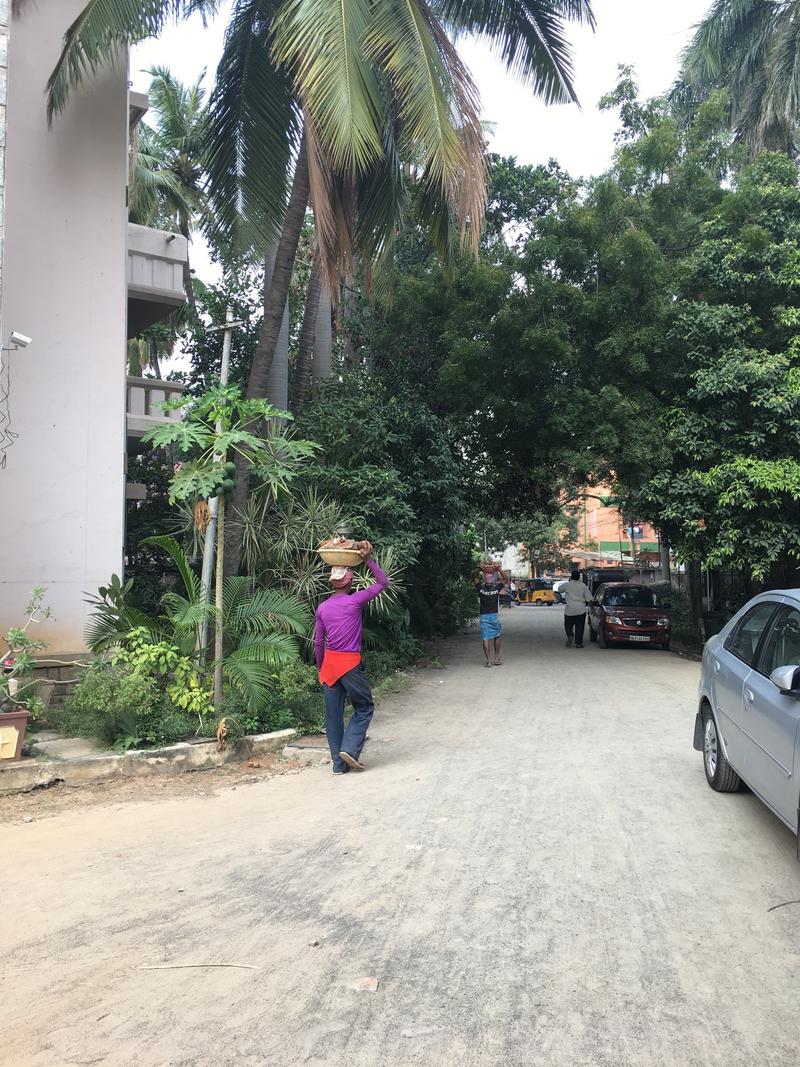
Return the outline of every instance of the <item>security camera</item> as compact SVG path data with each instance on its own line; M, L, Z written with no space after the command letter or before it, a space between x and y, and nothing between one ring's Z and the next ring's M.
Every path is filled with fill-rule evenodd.
M11 334L10 339L10 343L20 348L25 348L32 343L32 338L14 330Z

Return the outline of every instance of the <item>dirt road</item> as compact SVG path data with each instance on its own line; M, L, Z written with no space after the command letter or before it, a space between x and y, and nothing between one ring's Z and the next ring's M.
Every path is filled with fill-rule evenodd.
M800 875L791 834L749 793L722 796L711 793L691 744L698 664L654 650L564 649L560 609L523 607L504 612L506 665L485 670L476 634L447 645L444 671L422 671L413 687L383 703L370 731L366 773L333 778L327 766L200 796L92 807L26 823L0 823L0 898L2 902L0 1063L17 1067L70 1067L87 1064L157 1067L255 1067L302 1064L350 1067L532 1067L789 1065L800 1057L800 906L770 907L800 897Z

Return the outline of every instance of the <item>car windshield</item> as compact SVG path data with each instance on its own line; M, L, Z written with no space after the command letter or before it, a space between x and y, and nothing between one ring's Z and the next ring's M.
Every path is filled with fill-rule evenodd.
M657 594L653 591L641 586L626 586L607 590L604 600L604 605L614 607L646 607L655 608L660 606Z

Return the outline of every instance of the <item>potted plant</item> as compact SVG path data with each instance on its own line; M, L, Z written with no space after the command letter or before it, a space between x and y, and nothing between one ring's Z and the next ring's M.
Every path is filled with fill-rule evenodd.
M26 608L27 619L23 626L10 628L4 638L6 650L2 657L2 674L0 682L0 760L18 760L21 756L28 720L36 717L44 705L38 693L37 681L32 676L35 652L46 650L46 642L32 639L28 632L32 625L37 624L50 617L50 609L43 606L44 587L36 587Z

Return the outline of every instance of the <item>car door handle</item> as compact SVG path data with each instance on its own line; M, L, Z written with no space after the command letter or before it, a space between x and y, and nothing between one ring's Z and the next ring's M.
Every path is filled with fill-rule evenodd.
M715 659L713 662L713 666L715 673L719 673L721 666L719 661Z
M746 688L744 692L745 701L748 703L753 703L755 698L754 694L752 690Z

